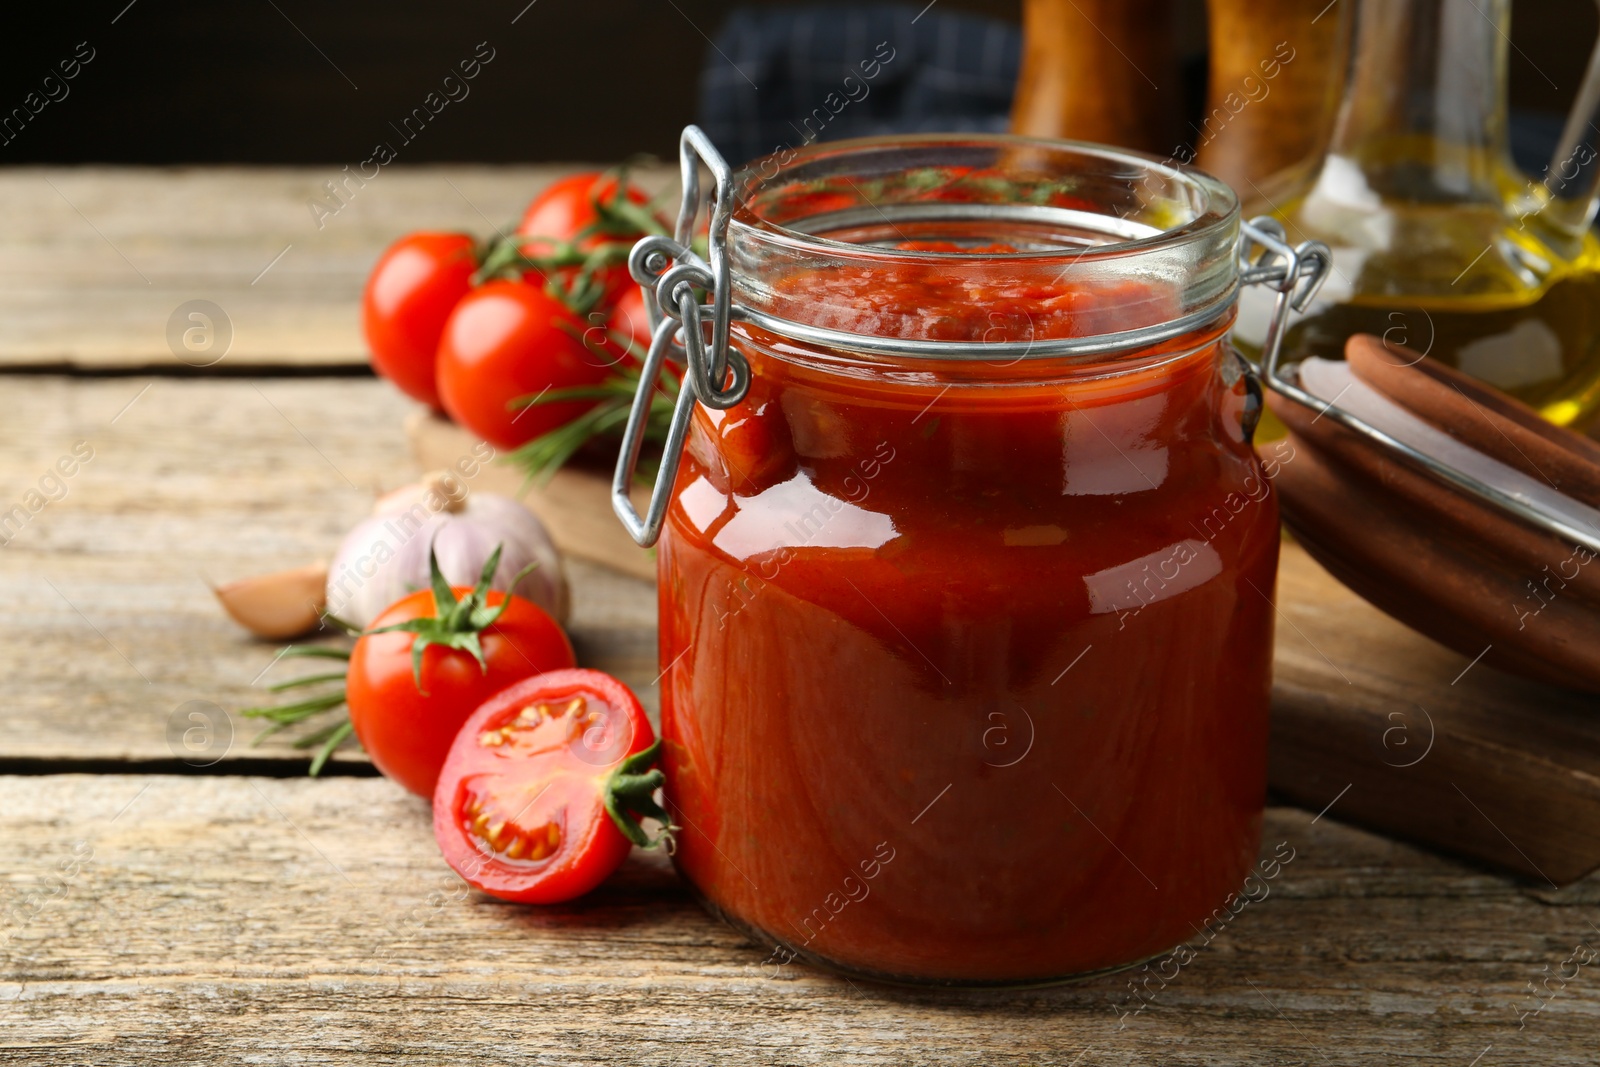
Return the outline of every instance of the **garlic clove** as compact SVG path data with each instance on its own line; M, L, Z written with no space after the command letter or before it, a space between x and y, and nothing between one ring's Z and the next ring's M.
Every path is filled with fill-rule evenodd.
M319 561L299 568L251 577L213 587L214 595L230 617L257 637L273 640L284 640L302 635L317 628L326 603L327 563Z

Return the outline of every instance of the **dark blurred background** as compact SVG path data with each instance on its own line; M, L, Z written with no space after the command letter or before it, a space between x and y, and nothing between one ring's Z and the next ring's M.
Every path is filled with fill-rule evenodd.
M400 152L401 162L617 160L641 151L670 158L678 131L687 120L724 121L701 103L700 82L725 111L749 107L735 81L749 75L751 99L788 91L798 105L773 108L791 116L815 105L795 83L817 38L865 6L838 7L788 35L755 17L793 6L749 0L521 0L457 3L364 0L320 5L301 0L247 0L226 4L193 0L99 1L31 7L0 41L0 115L9 114L85 41L94 54L59 100L49 103L0 146L0 163L356 163L382 139L401 144L392 129L485 41L495 57L470 84L470 95L450 106ZM1003 82L1007 48L1013 77L1020 0L941 0L913 25L921 3L890 13L922 59L894 69L896 81L934 63L933 74L897 90L935 104L964 92L938 64L943 46L973 49L987 32L975 16L1004 24L970 89L958 124L973 129L1002 122L1009 95ZM1595 36L1594 0L1521 0L1515 5L1512 58L1513 107L1538 139L1570 102ZM1198 114L1204 81L1205 21L1203 0L1191 0L1179 19L1189 108ZM865 106L828 130L827 136L876 131L884 116ZM722 136L740 137L735 114Z

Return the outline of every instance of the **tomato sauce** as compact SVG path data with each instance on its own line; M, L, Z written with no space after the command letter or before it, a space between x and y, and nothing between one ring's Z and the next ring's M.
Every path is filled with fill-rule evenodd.
M736 343L753 367L750 394L733 410L697 412L660 545L662 713L669 804L681 826L675 863L711 907L780 950L770 962L799 957L878 977L959 983L1046 980L1136 963L1191 937L1241 881L1257 855L1263 800L1278 528L1276 500L1242 429L1247 389L1222 338L1228 314L1191 335L1089 366L1048 358L986 363L868 361L736 326ZM958 258L951 267L827 271L789 279L785 294L833 329L984 342L997 327L1006 338L1083 336L1173 318L1177 300L1156 284L1034 289L993 281Z

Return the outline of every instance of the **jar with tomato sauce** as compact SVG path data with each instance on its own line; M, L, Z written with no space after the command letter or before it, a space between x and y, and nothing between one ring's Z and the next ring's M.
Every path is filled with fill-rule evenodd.
M812 146L730 171L695 128L685 132L685 207L676 238L642 241L632 265L661 316L644 374L651 384L668 357L687 362L652 508L641 518L628 501L651 386L642 388L614 487L619 513L641 543L659 542L661 709L667 804L677 826L675 864L710 909L774 950L770 963L799 959L883 980L955 984L1037 983L1130 966L1190 938L1241 883L1257 856L1264 797L1279 520L1269 470L1250 445L1261 398L1249 368L1225 342L1241 280L1272 279L1285 306L1319 261L1264 231L1265 258L1241 259L1238 201L1218 180L1142 156L1095 146L976 136L890 138ZM703 159L717 179L705 259L691 250Z

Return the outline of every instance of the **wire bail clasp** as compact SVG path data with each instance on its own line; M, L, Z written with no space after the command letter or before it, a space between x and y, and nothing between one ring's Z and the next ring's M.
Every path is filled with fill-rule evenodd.
M1289 246L1283 224L1268 215L1242 222L1238 256L1240 286L1268 285L1278 293L1262 346L1259 371L1269 385L1278 377L1277 370L1288 325L1290 310L1303 313L1317 294L1332 267L1332 252L1323 242L1307 241L1297 246Z
M645 292L652 337L623 436L612 487L612 507L635 541L646 548L655 544L664 523L695 404L723 410L742 401L750 385L750 368L743 356L729 345L732 291L727 249L727 231L734 205L733 172L698 126L686 126L680 139L680 160L683 195L673 238L650 236L636 243L629 256L629 271ZM641 517L629 497L644 442L651 402L664 362L669 357L688 366L673 412L660 464L645 514ZM702 202L700 172L702 162L716 181L711 200L706 259L699 257L691 248ZM701 304L701 293L709 294L710 305Z

